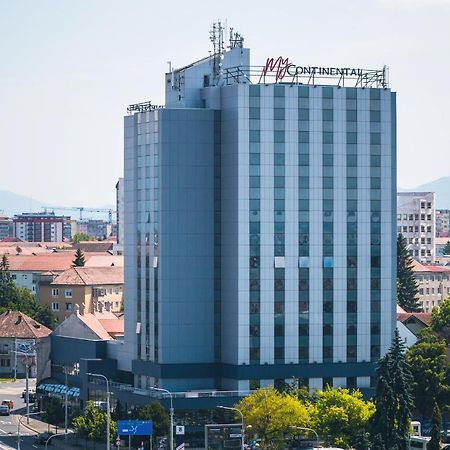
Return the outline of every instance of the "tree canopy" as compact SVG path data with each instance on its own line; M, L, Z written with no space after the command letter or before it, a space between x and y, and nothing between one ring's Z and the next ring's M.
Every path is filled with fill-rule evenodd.
M407 350L407 360L410 367L413 379L412 386L412 392L416 409L426 416L430 417L434 404L437 403L441 408L446 405L449 399L450 387L448 383L449 372L446 354L447 347L445 341L439 339L430 333L425 333L421 339Z
M418 292L418 284L415 277L413 269L413 260L407 249L407 241L400 233L397 238L397 302L406 312L418 312L422 310L417 298Z
M271 387L260 389L248 396L242 399L236 406L242 413L244 417L245 426L251 426L251 433L258 435L263 445L272 448L277 448L284 445L284 438L287 436L294 436L297 432L295 427L309 427L310 423L310 415L308 409L308 405L300 402L295 398L287 394L281 393ZM241 417L236 417L239 422Z
M444 247L443 251L443 255L450 255L450 241L447 241L446 245Z
M72 423L76 431L82 436L95 441L103 441L106 437L107 413L101 411L96 407L92 401L88 401L82 415L73 418ZM111 419L110 422L110 437L111 441L114 440L117 434L117 423Z
M169 435L170 429L170 418L168 412L164 408L159 402L155 401L139 409L138 414L138 419L143 420L152 420L153 424L154 435L157 436Z
M83 253L81 249L77 249L76 251L74 260L72 262L72 266L75 267L83 267L85 264L85 258Z
M409 431L413 404L412 397L412 375L405 354L405 347L396 328L392 345L389 351L379 362L377 370L377 382L374 399L376 409L372 421L372 440L374 449L409 450Z
M335 389L327 387L324 391L319 391L316 395L316 400L311 410L311 420L312 426L323 438L326 444L340 447L349 448L354 446L360 434L365 432L369 420L375 411L375 407L373 403L364 401L361 392L357 390L353 391L343 388L337 388Z
M93 236L83 232L77 232L79 233L75 233L72 237L72 243L74 244L78 244L79 242L86 241L90 241L95 240L97 239Z
M22 287L17 287L10 272L8 260L6 255L3 255L0 262L0 313L9 310L14 310L21 311L37 321L50 328L52 328L56 325L56 320L48 305L41 305L36 303L35 298L30 290Z

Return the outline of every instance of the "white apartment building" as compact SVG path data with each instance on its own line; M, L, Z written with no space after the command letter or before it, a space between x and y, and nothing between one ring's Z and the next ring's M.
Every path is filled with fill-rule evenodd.
M421 262L433 262L436 256L435 245L436 228L435 207L435 192L401 192L397 194L397 232L406 238L410 255Z
M440 305L441 301L450 297L450 267L433 265L427 266L421 264L416 261L415 260L413 269L419 286L419 293L418 298L424 312L431 313L432 308Z

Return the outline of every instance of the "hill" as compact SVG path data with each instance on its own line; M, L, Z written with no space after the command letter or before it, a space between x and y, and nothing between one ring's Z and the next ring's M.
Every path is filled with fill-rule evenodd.
M56 207L53 207L47 202L20 195L7 191L0 191L0 215L6 215L11 217L16 214L32 212L43 212L43 206L48 206L49 211L54 211L58 215L70 216L74 219L79 219L79 211L75 208L72 210L61 210ZM82 213L84 219L93 219L108 220L108 214L105 212L94 212L86 211ZM115 210L115 205L107 205L97 208L100 209L110 209ZM115 220L114 215L112 220Z
M0 191L0 213L8 216L12 216L15 214L26 212L37 212L42 211L41 206L46 204L45 202L13 193L8 191Z
M450 209L450 176L446 176L438 179L421 185L415 188L411 189L404 189L398 188L399 192L435 192L436 196L436 209Z

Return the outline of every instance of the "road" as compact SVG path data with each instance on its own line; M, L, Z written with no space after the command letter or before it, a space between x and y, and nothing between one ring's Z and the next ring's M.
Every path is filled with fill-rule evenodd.
M21 408L25 407L25 403L22 397L22 393L25 389L26 384L25 379L18 379L13 382L0 382L0 401L8 399L14 401L14 406L13 410L21 409ZM29 389L35 391L36 383L36 379L29 379Z

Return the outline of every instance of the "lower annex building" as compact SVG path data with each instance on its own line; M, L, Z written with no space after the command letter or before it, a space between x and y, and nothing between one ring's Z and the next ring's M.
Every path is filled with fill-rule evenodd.
M395 326L396 230L396 95L386 85L385 70L367 71L361 69L300 66L285 58L269 58L263 67L250 66L250 51L237 39L229 51L216 51L213 55L166 74L166 103L163 108L146 103L131 105L125 118L124 237L125 269L125 353L118 362L119 369L134 373L134 387L145 389L156 385L176 392L199 389L244 390L275 384L297 377L314 389L327 385L369 387L376 362L389 348Z

